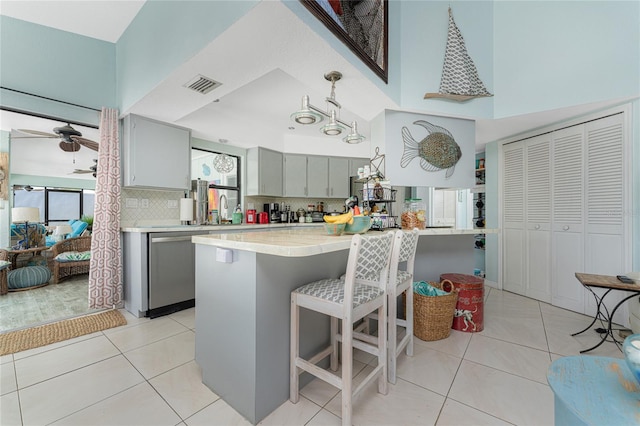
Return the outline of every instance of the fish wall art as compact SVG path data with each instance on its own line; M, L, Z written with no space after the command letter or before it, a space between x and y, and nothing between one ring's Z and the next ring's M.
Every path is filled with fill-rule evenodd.
M404 148L400 163L401 168L406 168L413 159L419 158L420 167L427 172L434 172L446 170L445 177L447 179L453 175L456 165L462 156L462 150L451 133L446 129L423 120L417 120L412 124L424 127L427 131L428 135L418 142L413 137L407 127L403 126L401 130L402 137L404 144Z

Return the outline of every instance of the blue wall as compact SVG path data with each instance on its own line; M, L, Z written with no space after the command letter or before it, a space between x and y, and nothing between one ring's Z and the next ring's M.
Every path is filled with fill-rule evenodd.
M499 118L640 94L640 1L497 1L495 5L494 33L495 45L495 118Z
M476 66L480 78L489 92L494 94L493 43L493 1L455 1L401 1L401 104L402 108L452 115L460 115L481 118L492 118L494 98L482 98L460 103L455 101L439 99L423 99L425 92L438 92L444 59L448 26L448 7L451 6L453 17L463 37L469 54Z
M171 72L191 58L258 3L256 0L248 1L147 1L133 21L118 41L116 46L117 54L118 102L123 112L131 107L151 90L169 76Z
M0 15L0 84L7 88L98 109L104 106L116 106L115 44L77 35ZM57 116L61 116L89 124L98 124L97 113L90 113L86 111L19 94L2 91L2 105Z

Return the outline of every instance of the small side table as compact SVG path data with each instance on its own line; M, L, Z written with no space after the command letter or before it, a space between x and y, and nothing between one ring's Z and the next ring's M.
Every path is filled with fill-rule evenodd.
M605 342L609 336L620 350L622 342L615 338L612 328L613 317L618 308L626 301L633 297L640 296L640 284L626 284L621 282L614 276L579 273L575 273L575 276L584 287L591 292L595 299L597 304L597 312L592 321L586 328L571 335L574 336L589 330L598 319L608 322L606 333L604 331L601 341L592 347L587 349L581 350L580 353L585 353L597 348ZM625 297L617 303L610 313L603 302L604 298L613 290L631 292L631 294ZM592 287L606 288L606 292L600 297L593 291Z
M49 247L43 246L35 247L27 249L15 250L8 248L6 249L8 253L8 259L11 263L11 267L14 271L17 267L17 257L22 254L30 253L34 256L40 253L49 249Z
M571 356L558 359L552 363L548 370L547 380L554 394L555 425L638 425L640 421L640 387L623 359L591 356Z

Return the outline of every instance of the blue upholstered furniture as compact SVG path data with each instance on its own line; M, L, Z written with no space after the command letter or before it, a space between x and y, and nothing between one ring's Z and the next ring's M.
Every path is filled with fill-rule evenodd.
M72 229L71 233L67 234L66 238L75 238L81 236L88 227L88 223L78 220L70 220L68 222ZM53 246L57 241L54 236L46 236L46 246L49 247Z
M10 233L11 247L16 245L25 238L25 223L12 223L10 227ZM29 223L28 227L31 235L31 239L36 238L39 244L42 236L46 234L46 228L43 224L37 223ZM34 231L38 230L34 235ZM33 241L30 242L33 244Z
M9 271L7 277L8 288L10 291L21 290L43 286L49 283L51 276L51 271L45 266L28 266Z

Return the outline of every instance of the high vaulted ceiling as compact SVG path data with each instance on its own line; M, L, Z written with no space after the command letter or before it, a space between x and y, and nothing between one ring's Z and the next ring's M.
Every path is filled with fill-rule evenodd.
M224 140L234 145L246 147L259 145L287 151L295 151L295 137L317 138L325 142L317 145L325 150L339 149L342 155L362 155L363 146L347 146L338 138L330 138L320 135L317 126L298 126L288 116L299 107L303 94L310 95L312 104L322 108L331 86L322 75L334 69L343 72L344 78L336 84L336 98L343 104L342 119L348 121L357 120L360 132L370 137L369 121L385 109L398 109L397 105L364 75L300 20L285 6L278 2L265 1L259 4L191 59L179 67L166 79L124 113L135 113L191 128L193 136L212 141ZM115 42L133 19L145 1L15 1L2 0L0 13L19 19L99 39ZM589 112L617 102L612 101L495 120L476 120L476 146L479 151L487 142L503 138ZM191 92L183 85L199 74L221 82L221 86L206 95Z

